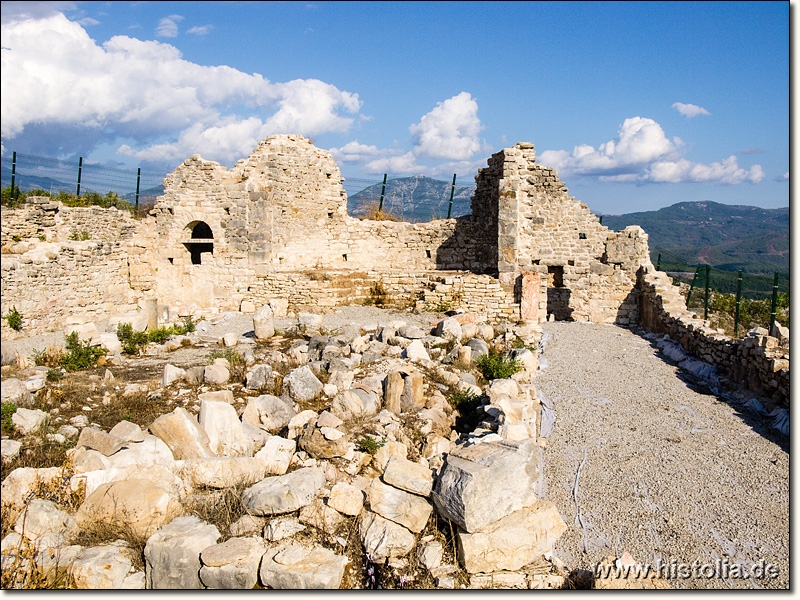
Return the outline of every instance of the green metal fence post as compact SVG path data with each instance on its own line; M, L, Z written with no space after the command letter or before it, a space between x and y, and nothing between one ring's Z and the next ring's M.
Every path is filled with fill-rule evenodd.
M384 198L386 184L387 178L387 174L384 174L382 189L380 198L379 207L379 212L383 210L382 209Z
M778 272L774 272L774 277L771 312L770 315L770 320L769 335L772 335L772 331L774 327L776 319L777 296L778 290Z
M77 183L76 196L80 197L81 178L82 168L82 157L79 157L79 161L78 176Z
M12 155L12 161L11 184L11 200L16 201L15 181L16 159L16 152L14 151Z
M704 313L704 320L708 320L708 301L709 297L710 277L710 265L706 264L705 267L705 290Z
M456 179L456 174L454 174L451 189L447 218L450 219L455 187Z
M602 225L603 216L601 216L603 215L599 216L599 224Z
M141 172L141 168L137 168L137 178L135 198L135 210L138 214L139 199L140 183Z
M687 296L686 306L689 307L689 305L691 297L700 269L700 265L699 264L696 268L692 281L689 292Z
M656 269L658 271L660 270L661 254L660 252L658 255Z
M741 297L742 277L742 272L740 269L737 273L737 287L736 294L735 313L735 317L734 336L738 336L738 330L740 310Z

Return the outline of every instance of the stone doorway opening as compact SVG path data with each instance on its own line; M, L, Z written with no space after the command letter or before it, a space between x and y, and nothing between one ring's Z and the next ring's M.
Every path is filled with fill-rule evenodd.
M184 244L190 254L192 264L197 265L202 265L202 254L205 253L213 254L214 240L212 230L208 224L202 221L196 221L187 225L187 229L191 231L190 239L186 240Z
M564 267L560 265L550 265L548 269L547 294L547 311L548 315L553 315L553 318L558 321L571 320L571 316L572 310L569 305L571 294L571 290L564 285Z

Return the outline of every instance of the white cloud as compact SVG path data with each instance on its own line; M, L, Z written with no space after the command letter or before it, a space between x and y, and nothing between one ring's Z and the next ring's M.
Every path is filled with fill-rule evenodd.
M473 156L480 148L479 133L483 128L477 115L478 105L468 92L461 93L440 103L431 111L422 117L419 123L409 127L415 142L414 154L454 160L466 160Z
M774 181L780 182L784 182L784 181L788 182L790 179L790 173L789 171L785 172L785 173L774 178Z
M346 144L340 148L331 148L329 151L336 162L359 162L373 158L380 155L381 151L374 145L369 145L361 144L356 140Z
M2 95L0 114L3 143L36 128L69 129L73 137L83 131L86 140L99 133L130 138L123 152L145 158L159 156L180 160L197 152L212 160L234 161L252 149L257 141L272 133L285 132L315 135L330 131L347 131L362 105L357 95L318 80L298 80L275 84L258 74L247 74L227 66L202 66L185 60L173 45L116 35L100 47L81 26L58 13L42 19L22 19L2 24L3 49L0 76ZM246 108L245 116L230 115L231 107ZM247 137L239 144L229 137L237 133ZM152 145L153 138L175 141Z
M660 125L651 119L636 116L625 120L619 130L619 137L600 145L597 150L589 145L577 145L571 154L566 151L543 151L539 157L541 162L556 169L563 175L601 175L605 176L628 175L638 173L651 161L661 158L677 157L679 147L683 145L679 139L669 140Z
M596 176L600 182L637 183L655 182L664 183L696 183L700 182L730 184L737 184L745 182L758 183L765 177L762 166L754 165L748 169L739 166L737 158L733 155L721 161L707 164L693 162L683 158L684 144L677 136L670 141L659 124L649 118L635 117L625 120L619 130L619 137L603 144L596 150L590 145L577 145L571 153L563 150L545 151L538 156L542 164L555 168L561 175Z
M407 174L414 173L419 174L423 174L427 172L427 168L416 164L416 157L413 152L409 152L399 156L393 156L377 159L370 162L365 165L365 170L369 172L378 173Z
M693 162L683 159L677 161L655 162L650 166L647 179L654 182L683 183L709 183L738 184L748 181L752 183L758 183L766 177L760 165L754 165L748 170L739 166L735 154L727 158L709 165Z
M197 35L202 36L209 34L213 28L213 25L204 25L202 26L197 26L191 27L188 31L187 29L187 34Z
M174 38L178 36L178 23L185 18L180 15L171 15L171 16L163 18L159 21L159 24L156 29L156 33L157 37Z
M693 104L687 104L679 102L675 102L671 107L675 109L681 114L688 118L692 118L696 116L703 115L710 115L711 113L704 108Z

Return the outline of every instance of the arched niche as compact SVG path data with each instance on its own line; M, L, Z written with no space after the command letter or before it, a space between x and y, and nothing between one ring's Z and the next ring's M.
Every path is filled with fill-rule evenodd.
M213 232L210 226L206 223L202 221L193 221L185 227L190 233L190 237L183 242L190 255L192 264L198 265L202 264L202 253L209 253L213 255L214 241Z

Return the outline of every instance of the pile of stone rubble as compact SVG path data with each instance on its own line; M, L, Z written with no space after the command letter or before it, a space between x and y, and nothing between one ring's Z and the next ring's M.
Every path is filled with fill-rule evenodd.
M36 571L51 581L68 574L77 588L321 588L338 588L364 579L352 559L352 539L358 539L365 564L377 564L410 587L425 580L440 588L562 587L565 573L551 549L566 527L556 507L538 494L544 450L554 416L534 388L540 330L530 325L491 327L469 313L456 314L433 325L429 331L398 320L365 332L354 324L320 334L321 316L301 313L296 324L306 335L293 339L275 332L269 307L253 315L256 339L226 333L218 342L240 352L248 362L244 381L231 380L232 366L224 357L209 365L184 369L168 364L153 396L172 395L193 400L154 420L146 430L124 420L106 432L83 414L62 425L49 439L78 439L66 467L16 468L2 482L2 504L14 527L2 541L2 570ZM24 407L45 378L39 371L25 380L5 379L2 398L20 406L11 418L16 430L36 437L51 414ZM239 495L245 514L224 531L190 513L188 507L203 497L220 497L228 489ZM481 384L470 371L476 357L489 352L490 345L507 348L524 368L512 377ZM102 526L122 527L145 541L142 571L125 540L94 546L77 546L78 533ZM447 396L456 390L480 398L472 430L456 429L457 413ZM60 487L83 498L75 512L37 495L38 490ZM170 340L161 350L202 343L202 335ZM19 441L2 440L4 461L19 453ZM453 531L454 548L440 531Z

